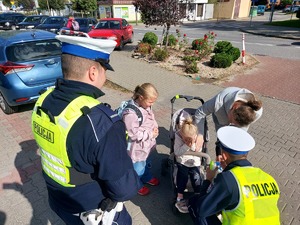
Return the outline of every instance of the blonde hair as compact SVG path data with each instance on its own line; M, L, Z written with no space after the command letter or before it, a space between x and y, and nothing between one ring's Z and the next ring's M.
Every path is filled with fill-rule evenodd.
M193 122L192 116L191 118L190 116L188 117L183 121L181 126L180 129L181 134L186 137L192 137L198 134L198 129L197 127Z
M144 83L144 84L136 86L134 93L132 97L133 100L136 100L140 97L138 96L142 96L146 99L156 98L158 96L158 92L156 88L155 88L153 84L149 83Z

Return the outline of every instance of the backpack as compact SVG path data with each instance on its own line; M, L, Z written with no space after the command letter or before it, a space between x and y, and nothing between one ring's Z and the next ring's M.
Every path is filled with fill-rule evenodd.
M134 105L133 100L129 100L125 101L122 101L119 107L115 110L118 115L122 118L123 116L123 111L126 109L130 109L134 111L137 115L138 117L139 125L140 127L143 122L143 117L142 113L138 107Z
M72 21L72 26L73 30L78 31L80 27L79 28L79 23L75 20Z

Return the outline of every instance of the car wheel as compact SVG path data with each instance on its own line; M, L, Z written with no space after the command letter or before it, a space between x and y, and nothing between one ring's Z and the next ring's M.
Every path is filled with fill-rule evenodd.
M124 47L124 39L122 36L119 47L118 46L118 50L120 50L121 51Z
M16 26L12 25L14 26L11 26L11 30L16 30Z
M11 114L17 112L18 108L19 107L13 107L8 105L1 92L0 94L0 106L4 113L7 114Z
M130 40L129 39L129 43L133 43L134 41L134 33L132 33L132 36Z

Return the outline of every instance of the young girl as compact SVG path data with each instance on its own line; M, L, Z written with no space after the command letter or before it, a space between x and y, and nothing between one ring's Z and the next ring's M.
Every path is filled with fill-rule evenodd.
M137 113L133 110L129 108L124 109L122 116L124 122L128 133L128 153L132 160L134 168L143 183L146 183L155 186L159 184L159 180L157 178L153 177L150 171L151 163L148 157L150 153L156 146L156 139L159 133L158 130L158 125L156 121L152 110L152 106L157 99L158 93L156 89L151 83L145 83L140 85L135 88L134 93L132 99L128 104L134 104L142 114L142 123L140 123ZM150 189L145 186L139 190L137 194L143 195L147 195Z
M176 157L177 166L178 168L176 180L177 188L177 201L175 205L180 212L188 212L187 209L182 209L182 207L186 207L185 204L181 204L183 200L183 194L187 184L189 175L191 182L193 188L196 193L200 191L200 186L202 181L201 178L199 168L201 164L201 158L196 156L186 155L183 154L189 151L200 152L202 149L203 140L203 136L198 133L197 126L193 124L193 119L189 115L182 123L180 129L175 134L174 152Z

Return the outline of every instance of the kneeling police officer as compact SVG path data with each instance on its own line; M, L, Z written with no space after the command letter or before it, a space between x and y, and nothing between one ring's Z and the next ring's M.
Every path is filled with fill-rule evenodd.
M255 142L252 136L242 129L232 126L221 127L217 132L217 136L220 142L222 156L225 161L222 166L224 170L215 177L218 169L213 170L207 169L207 175L206 179L203 183L200 193L190 198L187 203L190 214L196 225L216 225L220 224L227 225L265 225L269 224L276 225L280 225L280 216L277 204L280 193L278 185L274 178L260 169L252 166L247 159L247 155L250 150L254 148ZM217 214L222 211L222 222L218 219Z

